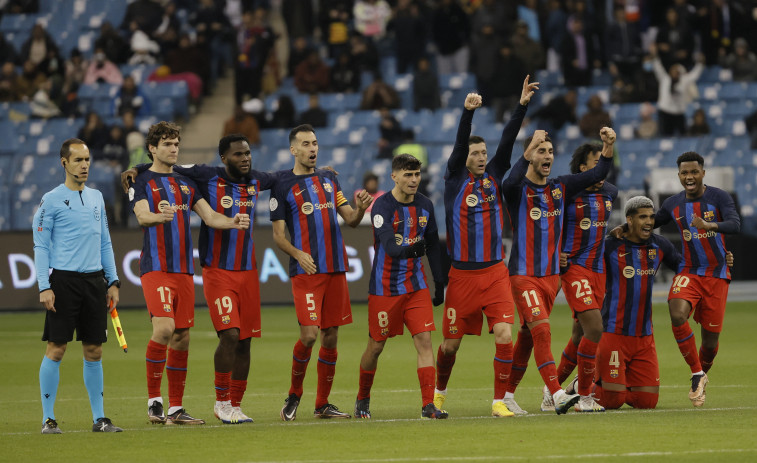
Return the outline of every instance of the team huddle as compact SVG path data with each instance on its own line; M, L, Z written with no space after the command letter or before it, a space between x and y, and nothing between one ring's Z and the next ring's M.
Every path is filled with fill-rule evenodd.
M269 174L252 169L249 141L237 134L220 139L218 152L224 167L176 166L180 137L179 127L165 121L152 126L145 141L153 163L123 174L133 181L127 194L144 235L140 266L142 286L153 329L146 356L149 421L168 425L205 423L189 414L182 405L191 327L194 323L193 243L189 227L191 209L203 219L199 245L206 301L219 341L215 354L215 416L227 425L253 421L241 410L250 364L250 341L261 336L260 296L251 222L259 192L271 189L270 214L276 246L288 254L294 304L300 331L293 349L290 387L280 415L283 421L295 420L303 393L303 382L316 340L320 337L314 417L319 418L351 418L328 400L336 368L338 328L353 322L345 272L347 257L338 218L355 228L370 207L375 251L369 285L369 339L359 365L357 396L352 414L357 418L371 418L370 397L380 355L388 338L410 331L416 349L422 419L447 419L444 406L457 352L465 335L481 335L485 315L489 333L494 335L492 416L505 417L527 413L514 399L532 353L544 384L541 410L563 414L573 408L578 412L599 412L628 404L637 409L657 406L660 376L652 329L652 284L661 263L677 272L668 299L674 337L693 374L689 397L695 407L702 405L722 326L733 257L726 249L723 234L739 233L740 222L732 198L722 190L703 184L704 159L691 151L678 157L679 178L685 190L667 199L656 213L651 199L639 195L625 202L626 224L607 234L609 217L619 189L604 180L611 168L616 134L610 127L600 130L601 144L583 144L572 154L571 174L549 178L555 154L549 134L539 129L524 142L524 155L510 164L513 147L531 99L539 87L526 76L518 105L505 127L494 156L489 160L486 141L470 133L474 112L483 104L480 95L468 94L444 177L444 200L447 250L452 266L444 275L437 221L431 200L418 192L422 163L406 153L392 160L393 189L374 200L365 190L355 195L355 209L347 202L334 170L317 168L318 142L312 126L296 126L289 134L294 169ZM73 329L54 328L54 312L48 310L45 335L49 347L39 374L43 400L43 433L60 433L45 388L57 388L57 379L42 372L63 355L50 356L51 347L72 341ZM551 352L550 313L561 287L574 315L573 333L557 366ZM681 251L652 230L673 220L682 238ZM434 355L430 333L436 329L432 307L443 304L442 341ZM503 240L506 210L512 227L513 244L507 264ZM688 319L691 313L701 326L701 345L698 351ZM44 199L34 221L53 220ZM35 228L35 256L45 251L44 238ZM161 385L164 370L168 379L168 407L163 404ZM114 265L103 265L108 282L118 282ZM37 266L42 298L50 284ZM424 274L424 254L434 283L433 294ZM77 339L100 346L104 339L86 339L77 329ZM118 431L102 414L102 398L92 420L103 419ZM517 340L512 344L516 310L519 321ZM85 179L67 171L67 183ZM43 261L44 269L68 270Z

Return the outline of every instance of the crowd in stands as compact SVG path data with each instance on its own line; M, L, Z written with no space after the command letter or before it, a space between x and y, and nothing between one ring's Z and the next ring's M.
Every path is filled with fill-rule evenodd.
M124 3L119 19L99 23L91 48L64 51L42 22L35 24L22 44L0 35L0 102L29 102L31 118L86 117L80 135L109 163L126 166L140 156L128 149L127 139L139 137L134 120L159 113L162 108L145 90L145 82L184 82L194 109L215 87L218 77L233 71L236 103L227 121L219 121L219 133L244 132L254 144L260 143L262 129L289 128L301 122L327 128L334 120L320 104L324 95L337 93L359 97L358 110L380 110L380 133L374 155L388 157L398 145L412 141L413 131L392 117L394 108L418 111L460 106L461 102L443 100L441 78L457 72L475 75L473 87L500 123L516 103L524 75L547 71L561 78L544 86L548 96L532 104L526 124L534 122L556 137L563 127L577 125L583 137L594 137L601 125L613 125L607 104L641 103L633 133L640 138L707 134L712 123L706 110L692 113L691 104L698 98L696 81L706 67L719 66L730 71L734 82L751 82L757 79L757 5L751 0L296 0L135 0ZM117 86L108 108L96 110L80 103L79 88L105 83ZM2 14L37 13L51 4L50 0L7 0ZM410 100L405 100L395 77L409 75ZM594 88L603 84L607 92L580 99L581 88ZM746 121L757 147L757 114ZM295 106L294 99L307 94L307 106ZM144 75L130 75L134 65L148 70ZM386 57L392 57L392 70L385 67Z

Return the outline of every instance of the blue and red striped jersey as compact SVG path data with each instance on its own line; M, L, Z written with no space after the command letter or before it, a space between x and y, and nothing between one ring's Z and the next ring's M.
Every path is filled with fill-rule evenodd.
M291 245L311 255L317 268L317 273L345 272L347 265L346 251L337 218L337 209L348 203L333 172L324 170L316 170L313 174L296 175L290 170L277 172L278 178L276 184L272 190L270 202L270 221L285 220L290 237ZM290 276L306 273L294 258L290 258L289 270Z
M164 207L178 206L174 219L170 222L150 227L143 227L143 247L140 259L140 275L153 271L161 271L169 273L194 273L192 236L190 230L190 213L196 202L201 199L195 183L191 180L176 173L164 174L148 170L138 175L129 194L132 209L139 200L147 200L150 212L159 213Z
M429 242L438 241L438 231L432 201L422 194L416 194L413 201L409 203L401 203L389 192L381 196L373 203L372 218L374 241L374 256L369 286L369 294L381 296L397 296L427 288L421 257L413 258L404 258L399 255L403 249L423 240Z
M677 272L730 280L731 274L725 259L727 251L723 234L737 234L740 228L740 219L732 198L728 193L715 187L707 186L702 196L696 199L687 199L683 191L666 199L655 216L655 227L661 226L673 220L681 236L681 252L684 257ZM690 225L694 215L703 218L706 222L718 222L718 231L704 231Z
M582 190L604 179L612 162L610 158L600 157L598 164L594 168L578 174L564 175L547 181L544 185L536 185L525 177L529 162L522 156L515 164L508 177L503 183L503 192L513 229L513 244L508 267L511 275L542 276L559 275L559 254L563 225L565 201Z
M500 262L505 256L502 241L502 235L504 224L504 207L501 190L501 184L505 174L510 167L510 159L513 145L526 112L526 106L519 105L505 127L495 155L487 164L483 177L474 177L466 167L469 149L468 140L470 136L473 110L464 110L459 124L457 136L453 151L448 161L445 176L444 200L446 216L447 244L448 252L453 263L487 263Z
M670 241L659 235L653 235L644 243L637 243L624 239L619 239L607 236L604 257L606 268L606 294L601 312L605 332L629 336L646 336L652 334L652 289L656 272L662 262L674 271L682 258Z
M262 191L270 189L275 183L277 175L253 170L237 184L229 178L225 168L203 165L196 165L189 167L176 166L173 169L178 173L192 179L197 185L203 197L216 212L232 218L238 213L250 214L251 220L254 215L258 194ZM252 226L247 230L217 230L209 227L203 222L200 229L199 250L201 265L234 271L257 269Z
M604 182L603 186L597 191L584 190L570 198L565 208L562 243L562 252L567 253L569 265L577 265L600 273L604 273L604 262L603 258L604 244L604 237L612 208L612 204L618 194L618 189L614 185Z

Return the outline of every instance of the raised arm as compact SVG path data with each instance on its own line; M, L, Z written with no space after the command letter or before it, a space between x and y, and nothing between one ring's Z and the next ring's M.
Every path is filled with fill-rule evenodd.
M529 83L530 76L528 74L524 80L519 105L515 110L505 127L495 154L490 163L497 177L502 178L507 171L511 166L511 157L514 143L519 132L529 104L531 99L538 87L539 82Z
M373 197L364 190L362 190L356 194L356 209L352 208L346 200L337 210L338 214L343 218L346 224L353 228L360 224L365 212L373 201Z
M600 158L598 164L593 168L578 174L574 174L561 177L565 184L565 193L566 197L571 197L582 190L591 186L603 180L607 175L611 167L614 148L614 143L616 139L616 135L613 129L608 127L603 127L600 131L600 136L603 142L603 146Z
M466 97L464 104L464 109L460 119L454 147L449 159L447 167L449 173L454 174L464 169L469 151L468 144L473 116L475 110L482 105L482 100L480 95L475 93L469 93Z

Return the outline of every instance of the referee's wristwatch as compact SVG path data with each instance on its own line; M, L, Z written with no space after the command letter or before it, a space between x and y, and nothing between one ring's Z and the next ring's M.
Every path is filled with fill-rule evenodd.
M115 286L120 289L121 288L121 284L120 280L116 279L108 285L108 288L112 287L110 286Z

